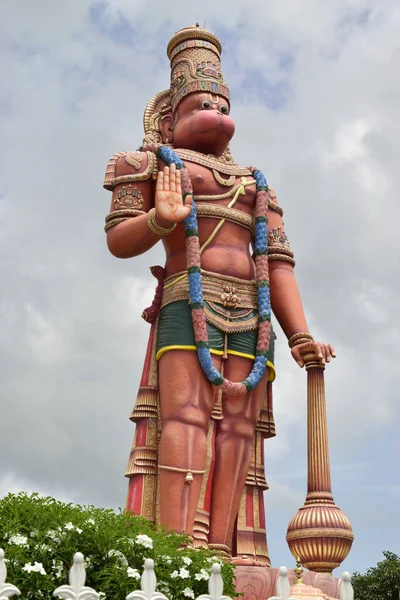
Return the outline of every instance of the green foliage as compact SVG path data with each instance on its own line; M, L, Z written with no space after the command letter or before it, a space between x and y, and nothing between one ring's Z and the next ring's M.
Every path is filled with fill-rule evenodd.
M73 555L78 551L84 553L87 573L86 584L105 595L110 600L124 600L127 594L140 588L140 579L145 558L154 558L159 591L167 595L170 600L184 600L207 592L207 582L213 562L220 562L225 594L232 597L236 596L233 583L234 570L230 563L214 556L207 550L196 550L180 547L187 538L154 526L143 518L116 511L63 503L49 497L43 498L35 494L21 493L17 495L10 494L0 501L0 545L6 553L8 575L7 580L19 588L24 598L41 598L50 600L56 587L68 583L69 570L73 562Z
M398 600L400 588L400 557L386 550L383 554L385 558L374 567L368 569L364 575L357 572L353 574L352 579L355 600Z

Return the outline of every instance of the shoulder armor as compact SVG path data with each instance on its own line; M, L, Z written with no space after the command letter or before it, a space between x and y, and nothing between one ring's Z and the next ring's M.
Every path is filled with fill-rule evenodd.
M147 151L146 153L138 151L134 152L119 152L114 154L110 159L107 165L103 187L108 190L113 190L116 184L127 183L138 181L145 181L151 177L156 178L158 170L157 158L154 152ZM123 174L117 175L117 166L118 172Z
M268 191L267 189L268 199L268 205L270 209L276 211L282 218L283 214L283 210L279 205L276 194L273 188L269 185L268 186Z

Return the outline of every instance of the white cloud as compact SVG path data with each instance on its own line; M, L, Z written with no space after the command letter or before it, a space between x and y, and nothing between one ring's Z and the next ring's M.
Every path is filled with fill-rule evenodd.
M261 166L274 186L285 210L285 222L297 260L296 270L311 331L336 347L338 357L325 372L332 465L350 465L352 482L338 469L333 480L343 498L343 510L353 514L361 540L375 503L361 487L365 470L354 465L371 462L370 477L381 490L392 484L393 471L381 471L380 464L394 465L385 450L399 424L397 349L400 332L397 317L400 291L396 275L399 263L397 190L399 186L400 102L398 31L400 11L394 0L375 3L369 0L340 0L334 3L241 1L203 2L202 6L178 0L171 5L117 0L97 6L97 24L89 16L90 1L71 1L54 8L51 0L32 2L17 0L8 5L0 23L1 71L0 130L6 143L0 167L0 237L2 293L0 297L0 403L3 427L0 446L0 467L2 492L22 486L60 495L62 488L77 490L76 500L115 506L124 503L126 484L123 475L134 430L128 419L140 376L149 328L140 318L141 311L150 304L154 282L147 267L164 262L162 247L132 261L119 261L108 255L102 228L110 197L101 188L106 161L114 151L138 147L142 136L142 112L151 96L168 85L169 74L165 48L169 37L179 28L206 18L208 27L219 33L224 44L223 67L233 93L233 114L238 126L232 149L238 161ZM306 375L291 360L283 334L278 331L275 413L279 438L266 441L267 472L272 474L268 519L273 519L275 507L284 503L283 520L291 518L294 503L303 502L297 489L305 486ZM355 549L349 569L369 567L375 555L362 542ZM394 523L372 533L379 551L394 544ZM382 495L380 509L392 514L392 495ZM286 542L275 538L277 562ZM357 508L361 501L366 508L360 521ZM121 34L132 28L132 43ZM275 106L277 90L283 97Z

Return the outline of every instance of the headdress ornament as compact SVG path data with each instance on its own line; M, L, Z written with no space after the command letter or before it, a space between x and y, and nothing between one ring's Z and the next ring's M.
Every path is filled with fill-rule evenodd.
M167 48L167 53L171 63L171 85L170 89L172 110L174 111L180 101L190 93L199 92L209 92L215 95L221 96L229 102L230 94L223 75L220 62L222 47L218 38L210 32L198 26L194 26L182 29L175 34L170 41Z

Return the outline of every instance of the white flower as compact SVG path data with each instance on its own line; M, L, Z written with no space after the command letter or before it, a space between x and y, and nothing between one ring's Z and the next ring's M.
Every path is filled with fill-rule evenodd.
M52 563L53 567L53 571L55 572L55 577L58 579L62 578L63 566L62 562L58 562L58 563L53 559Z
M42 575L46 575L46 572L43 567L42 563L35 562L33 566L31 563L29 563L25 564L22 570L28 572L28 573L32 572L36 572Z
M94 519L90 518L88 519L87 519L86 523L88 524L95 525L95 523ZM104 595L104 593L101 592L99 593Z
M202 580L208 580L210 576L205 569L202 568L199 573L198 572L195 576L195 579L199 581Z
M52 550L52 549L49 545L42 543L43 544L38 544L36 548L37 548L38 551L42 551L51 552Z
M164 555L165 556L160 556L160 560L168 564L172 564L172 558L168 556Z
M127 576L135 579L140 579L140 574L138 570L130 567L127 568Z
M110 550L108 553L108 557L116 557L119 561L121 565L128 567L128 562L126 558L123 553L118 550Z
M186 568L182 567L179 572L179 577L183 579L190 577L190 573Z
M28 538L25 536L18 534L14 534L16 535L12 535L9 539L9 543L11 544L23 546L28 546Z
M190 598L194 599L194 592L188 587L183 590L183 595Z
M185 565L190 566L188 565L192 564L192 559L188 558L190 557L182 557L182 561L183 561Z
M174 570L171 574L170 576L172 579L177 578L179 574L177 570Z
M75 529L75 526L71 523L73 522L68 522L70 523L65 524L64 529L71 530Z
M80 534L84 531L78 527L75 527L75 530L78 531L76 532Z
M148 536L144 534L140 534L138 535L137 535L135 540L137 544L149 549L153 549L153 539Z
M53 541L57 543L61 543L61 539L57 533L57 532L53 530L49 530L46 535Z

